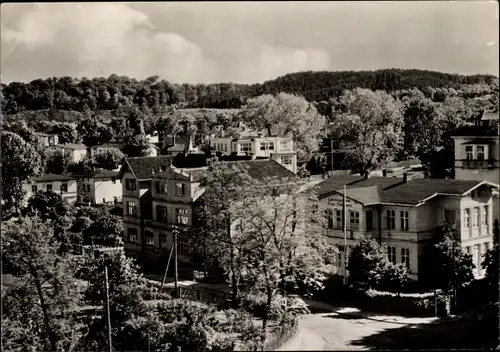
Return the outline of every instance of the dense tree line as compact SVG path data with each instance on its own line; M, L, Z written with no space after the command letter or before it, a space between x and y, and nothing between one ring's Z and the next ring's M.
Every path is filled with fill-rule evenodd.
M207 84L175 84L155 76L143 80L139 80L125 76L112 75L106 78L102 77L90 79L86 78L56 77L34 80L28 83L16 82L1 85L2 99L2 111L12 114L28 110L69 110L82 112L86 110L111 110L132 106L157 110L162 107L175 104L180 106L196 108L238 108L245 104L247 99L266 94L276 94L283 92L302 95L309 101L327 101L332 98L338 97L347 89L362 88L392 92L414 88L429 90L444 87L457 90L466 85L489 86L498 81L496 77L488 75L478 75L468 76L421 70L388 69L375 71L305 72L293 73L259 84L248 85L228 83ZM478 92L470 92L466 94L480 94L480 87Z

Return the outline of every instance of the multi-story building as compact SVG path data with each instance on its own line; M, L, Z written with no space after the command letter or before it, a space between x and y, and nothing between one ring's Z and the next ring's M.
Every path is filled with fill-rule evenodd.
M500 128L498 122L499 117L498 112L483 112L473 119L474 126L463 126L457 129L451 137L454 141L455 169L455 178L466 180L486 180L497 184L500 177Z
M266 157L272 159L282 165L293 173L297 173L297 156L294 150L293 142L293 138L272 136L267 137L260 135L255 137L246 137L238 139L223 137L216 137L214 136L210 138L210 146L213 151L226 155L234 155L238 156L249 155L256 157Z
M57 144L50 147L50 149L62 152L63 153L67 153L70 155L70 159L72 163L77 163L81 161L87 154L87 147L83 144L66 143L64 144Z
M499 112L482 111L471 119L471 125L458 128L451 137L454 141L455 169L455 179L464 180L486 180L495 183L500 183L500 133ZM498 190L494 191L493 208L494 219L499 219L500 207L500 199Z
M78 196L81 201L93 204L114 203L119 203L122 199L122 189L121 180L117 176L119 171L103 170L94 170L96 171L91 171L81 174L76 175L78 187Z
M31 178L30 182L23 184L23 190L26 192L26 200L39 191L44 191L42 192L51 191L61 195L63 199L64 199L71 203L75 202L77 199L77 182L76 178L70 175L65 175L45 174L41 176Z
M389 259L395 263L404 263L410 271L410 278L426 284L432 276L431 260L434 236L438 227L445 222L454 229L463 249L473 255L473 261L476 266L475 275L479 277L483 274L481 270L482 254L493 245L492 190L499 186L487 181L436 179L425 179L407 180L406 175L402 178L376 177L367 178L359 176L340 176L327 179L316 186L320 201L324 205L327 218L325 232L331 242L338 247L337 268L339 275L345 275L345 255L356 242L364 238L373 238L382 243L387 243ZM344 248L343 210L343 190L346 185L346 206L347 248Z
M178 246L179 261L190 262L192 250L186 235L182 230L196 225L196 203L205 192L200 184L201 179L207 172L208 167L182 169L171 166L166 169L154 169L148 165L148 174L138 171L142 176L134 177L138 172L133 167L122 173L125 240L125 248L127 255L140 259L144 263L166 263L170 246L173 241L173 234L174 226L179 229ZM270 159L262 160L256 160L236 161L248 166L248 174L255 178L262 178L267 176L290 177L296 176L281 165Z

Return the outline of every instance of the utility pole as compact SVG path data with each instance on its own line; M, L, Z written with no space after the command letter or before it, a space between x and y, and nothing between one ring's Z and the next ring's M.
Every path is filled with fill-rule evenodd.
M177 226L174 225L173 233L174 237L174 245L175 259L174 263L175 273L174 291L175 290L174 298L178 298L178 254L177 237L178 233Z
M112 352L112 344L111 325L110 315L109 298L109 292L108 273L108 269L109 268L105 267L105 283L106 303L107 324L108 332L108 342L109 352Z
M343 222L344 242L344 278L343 282L345 286L347 283L347 214L346 193L346 185L344 185L343 200L343 206L344 210L343 215L344 220Z
M164 275L160 288L159 292L162 292L163 287L165 283L167 275L170 262L174 249L174 243L172 243L169 256L167 263L166 269Z

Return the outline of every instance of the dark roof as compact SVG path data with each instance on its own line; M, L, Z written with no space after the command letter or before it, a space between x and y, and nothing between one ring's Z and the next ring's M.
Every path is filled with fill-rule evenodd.
M102 169L100 170L90 171L79 173L74 173L73 175L78 178L84 177L85 178L108 178L117 177L119 171L107 170Z
M153 172L157 172L166 170L171 164L174 156L167 156L163 155L161 156L139 157L130 157L125 159L123 166L118 176L119 177L128 170L129 165L131 170L138 180L145 180L150 179Z
M255 160L231 161L225 161L222 163L229 165L240 165L248 167L247 172L249 176L255 179L260 180L266 177L290 178L292 179L299 178L293 173L280 164L271 159L257 159ZM201 168L190 168L178 169L189 175L190 173L195 182L199 182L208 172L208 167L203 167ZM155 178L167 177L167 172L164 172L155 174Z
M474 139L460 144L464 145L479 144L495 144L495 142L491 140L487 139L476 138Z
M328 178L316 185L315 189L320 197L326 194L335 190L339 190L343 189L343 186L346 185L348 189L352 188L369 187L374 186L378 186L382 189L392 186L402 182L402 178L386 177L370 177L367 179L362 176L344 175L342 176L336 176Z
M466 192L484 181L470 180L433 179L415 179L417 180L412 180L407 183L403 183L397 186L384 191L384 202L390 203L409 204L417 204L427 198L437 193L460 195Z
M46 137L58 136L56 135L58 134L52 134L40 132L36 132L35 134L39 136Z
M462 126L458 128L449 135L452 136L497 136L499 135L498 128L499 127L493 126L472 126L468 125L470 126Z
M347 196L359 201L364 204L383 203L390 203L415 205L436 194L448 194L461 195L485 181L465 180L437 179L421 179L409 180L405 184L401 178L379 177L373 177L366 179L360 176L336 176L325 180L316 186L316 190L321 198L325 197L333 193L342 193L344 184L347 186Z
M83 149L87 149L87 147L83 144L65 143L67 144L58 144L54 146L64 148L78 150Z
M37 177L33 177L31 181L38 182L58 181L75 180L74 176L68 174L64 175L52 174L44 174L42 175Z

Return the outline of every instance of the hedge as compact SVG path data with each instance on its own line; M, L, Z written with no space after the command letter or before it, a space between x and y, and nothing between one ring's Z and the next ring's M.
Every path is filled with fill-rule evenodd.
M298 327L298 319L294 319L289 322L285 324L276 327L276 329L272 331L266 340L264 351L274 351L276 350L287 342L297 333Z

